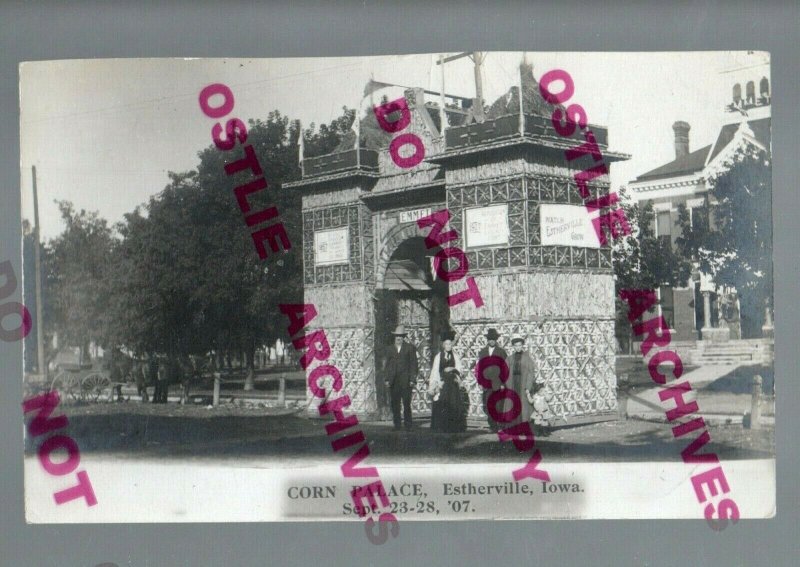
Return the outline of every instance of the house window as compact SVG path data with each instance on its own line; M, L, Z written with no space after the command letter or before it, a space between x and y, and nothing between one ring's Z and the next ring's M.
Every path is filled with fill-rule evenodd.
M770 99L769 85L769 81L766 77L762 77L760 81L759 88L761 99L763 104L768 104Z
M672 226L670 211L661 211L657 212L656 221L656 234L659 239L669 241L671 240Z
M742 91L740 83L736 83L733 87L733 99L734 105L738 106L741 100L742 96Z
M690 221L690 227L693 229L702 227L704 223L703 220L703 210L702 206L697 206L689 209Z
M703 198L698 198L694 199L690 199L686 201L686 205L689 214L690 228L696 228L705 224L705 203Z
M755 92L755 85L753 81L749 81L746 85L746 103L754 105L756 101Z

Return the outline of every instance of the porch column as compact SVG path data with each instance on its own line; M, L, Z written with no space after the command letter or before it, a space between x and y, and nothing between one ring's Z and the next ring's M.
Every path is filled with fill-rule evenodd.
M774 336L774 324L770 304L769 297L765 301L765 321L762 327L762 336L766 338L772 339ZM771 353L767 353L770 357L769 360L772 360ZM774 342L771 347L774 348Z
M710 295L709 291L702 292L703 297L704 313L704 324L703 328L707 329L711 327L711 312Z

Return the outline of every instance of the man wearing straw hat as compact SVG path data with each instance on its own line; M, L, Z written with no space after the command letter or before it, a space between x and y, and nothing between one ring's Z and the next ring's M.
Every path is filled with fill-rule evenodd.
M394 337L394 345L389 350L385 366L385 383L390 395L390 402L395 430L399 430L401 426L401 418L400 407L402 401L403 409L402 417L406 430L410 430L412 426L411 401L412 390L415 386L418 372L418 362L415 348L404 340L407 334L403 325L398 325L392 333Z

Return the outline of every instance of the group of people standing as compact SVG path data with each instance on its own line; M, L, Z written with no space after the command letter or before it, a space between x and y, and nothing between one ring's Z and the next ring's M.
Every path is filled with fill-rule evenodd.
M453 350L455 333L449 330L440 334L441 348L433 358L427 389L432 402L431 427L433 431L452 433L466 431L466 419L469 406L469 380L475 380L473 373L465 373L460 358ZM483 388L483 405L491 432L497 432L500 426L491 416L512 409L509 407L497 407L495 412L490 412L488 407L489 397L493 391L511 388L517 393L522 405L520 414L524 420L533 419L535 397L542 387L535 362L525 348L525 339L518 334L511 338L512 352L508 353L498 345L499 334L496 329L488 329L486 335L487 345L478 353L478 360L488 357L499 357L505 360L510 373L506 380L501 379L499 366L491 366L485 370L484 375L491 383L491 389ZM417 353L415 347L404 340L407 334L403 325L399 325L393 333L394 344L387 357L384 369L384 381L389 393L394 428L399 430L403 424L408 431L412 426L411 396L416 384L418 369ZM547 431L534 421L534 426L539 435L545 435ZM511 404L508 399L499 404Z

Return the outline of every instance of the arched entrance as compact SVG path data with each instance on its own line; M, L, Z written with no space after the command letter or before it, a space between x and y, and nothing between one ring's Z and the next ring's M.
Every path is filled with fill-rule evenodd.
M393 343L392 331L399 325L403 325L408 333L407 340L416 347L419 366L416 391L411 402L416 415L430 411L425 389L433 352L439 347L439 334L449 326L448 283L434 276L432 260L438 249L427 249L423 237L414 231L414 235L404 238L388 239L386 248L392 246L393 250L383 253L376 280L375 303L375 350L376 386L379 412L387 418L389 414L389 398L384 385L383 370L387 354Z

